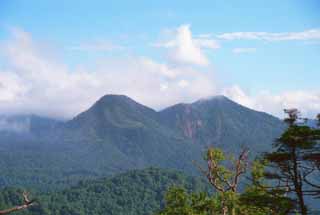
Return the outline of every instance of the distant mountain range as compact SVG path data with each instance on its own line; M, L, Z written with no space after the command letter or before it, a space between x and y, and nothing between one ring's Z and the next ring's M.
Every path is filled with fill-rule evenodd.
M62 187L82 179L95 178L125 171L153 166L176 169L192 174L196 174L197 170L192 164L192 160L201 161L204 152L209 146L219 147L228 152L237 152L243 147L249 147L253 157L258 152L270 149L275 138L279 136L285 127L281 120L265 113L252 110L238 104L223 96L219 96L200 100L190 104L177 104L158 112L122 95L106 95L100 99L91 107L71 120L65 122L34 116L22 116L0 117L0 186L19 184L25 186L36 186L46 190L52 187Z

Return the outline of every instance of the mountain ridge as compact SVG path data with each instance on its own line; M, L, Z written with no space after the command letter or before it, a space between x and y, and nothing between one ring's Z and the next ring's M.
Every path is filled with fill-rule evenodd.
M0 177L0 185L21 184L28 186L35 186L40 180L44 187L49 182L54 187L57 181L67 181L71 183L87 178L96 178L126 171L135 168L144 168L152 166L176 169L191 174L198 174L192 163L192 159L201 162L203 154L207 148L212 146L221 148L227 152L236 153L244 146L250 147L253 155L266 149L270 149L273 141L283 130L283 123L278 119L269 115L248 109L222 96L207 99L199 100L189 104L177 104L160 111L156 111L141 104L124 95L106 95L101 98L85 111L79 114L69 121L58 123L53 126L40 126L41 129L33 131L31 139L18 139L9 144L3 144L11 140L0 135L0 154L3 158L0 162L0 169L3 173ZM10 169L17 170L10 173Z

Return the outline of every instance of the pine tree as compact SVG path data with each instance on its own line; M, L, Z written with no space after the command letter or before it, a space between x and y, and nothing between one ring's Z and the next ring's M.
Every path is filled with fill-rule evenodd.
M305 201L305 196L310 195L314 196L318 194L317 185L311 182L319 168L315 165L319 159L320 155L319 150L320 130L312 128L298 122L300 119L298 109L290 109L284 111L290 116L284 120L288 123L288 128L274 144L274 151L264 155L264 158L269 162L265 174L266 178L276 181L276 187L285 189L287 193L295 194L300 214L306 215L308 211Z

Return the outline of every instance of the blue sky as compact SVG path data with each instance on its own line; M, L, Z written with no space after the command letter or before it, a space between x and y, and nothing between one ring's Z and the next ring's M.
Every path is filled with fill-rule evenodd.
M0 81L2 88L2 95L0 87L0 111L5 112L12 111L69 117L87 108L91 102L106 93L125 93L134 98L155 108L159 109L176 102L187 102L212 95L223 94L246 106L278 115L284 106L297 106L310 116L320 110L320 16L319 12L320 4L319 0L221 1L120 1L61 1L5 0L0 2L0 42L4 47L0 57ZM58 80L64 77L76 87L64 87L72 97L85 101L81 104L71 105L67 96L61 102L57 98L64 83ZM112 82L120 82L119 86L112 83L110 88L101 86L100 80L107 81L109 76L119 77ZM90 90L85 96L81 96L83 88L82 77L90 79ZM58 101L63 104L60 110L52 110L46 106ZM158 75L156 80L148 76L143 69L155 70ZM42 85L40 77L45 77L43 81L50 80L57 83L56 90L52 82ZM125 89L125 83L136 82L138 86L129 86ZM39 69L41 62L47 66L48 70ZM168 99L155 99L157 95L165 95ZM60 68L64 71L57 75L55 71ZM159 88L146 84L148 80ZM45 96L34 91L48 92ZM174 83L178 84L182 89L174 87ZM146 80L135 80L139 76ZM150 91L149 96L143 91ZM30 65L26 69L24 63ZM33 107L26 110L25 106ZM19 53L19 59L14 52Z

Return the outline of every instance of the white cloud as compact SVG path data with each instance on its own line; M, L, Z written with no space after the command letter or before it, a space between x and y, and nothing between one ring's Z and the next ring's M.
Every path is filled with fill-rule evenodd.
M164 83L160 84L160 90L163 91L167 90L168 88L168 84L167 83Z
M3 42L0 48L1 55L6 57L2 60L7 63L0 72L0 114L7 113L32 113L46 116L63 117L70 118L91 106L97 99L106 94L124 94L144 104L157 109L171 105L178 102L191 102L200 98L213 96L221 93L243 105L255 109L268 112L275 115L280 116L283 108L297 107L306 115L310 117L320 111L320 91L313 91L297 90L273 94L267 91L263 92L258 92L253 95L248 94L238 86L218 88L212 73L196 70L191 66L159 63L147 57L136 57L116 59L112 58L101 59L94 69L78 66L82 69L71 70L64 64L47 55L50 51L34 41L28 33L15 29L11 39ZM189 29L185 26L183 31Z
M94 69L78 66L81 69L71 70L62 62L58 62L54 59L46 55L51 50L45 49L33 40L30 34L16 29L13 33L12 38L7 41L3 41L1 49L1 56L6 56L3 60L7 62L5 69L0 71L0 113L33 113L46 116L63 117L69 118L91 106L98 98L106 94L112 93L117 94L125 94L142 103L155 108L161 108L179 102L190 102L201 97L206 97L215 93L216 88L213 78L210 73L196 71L191 67L182 65L171 67L165 64L156 62L151 59L144 57L136 57L116 59L112 58L101 59Z
M194 64L196 65L205 66L209 64L209 61L205 55L202 49L217 49L221 46L215 40L208 38L201 37L193 38L191 30L189 25L183 25L179 27L174 31L174 39L164 42L153 44L156 47L160 47L167 48L168 52L169 60L175 63L182 64Z
M303 115L310 118L314 118L316 114L320 112L320 91L309 91L301 90L282 92L278 94L273 94L268 91L261 91L254 95L250 95L244 91L238 86L234 86L224 89L223 94L242 105L246 106L250 108L270 113L279 117L283 117L283 109L288 108L297 108L301 111Z
M196 37L200 38L212 38L212 34L201 34Z
M231 40L256 40L275 41L279 41L300 40L320 40L320 29L309 29L311 30L307 30L299 32L283 32L279 33L263 32L238 32L224 33L216 36L220 39Z
M255 104L251 97L248 96L239 86L235 85L234 86L228 87L222 90L222 94L228 97L234 101L244 106L255 109Z
M182 88L184 88L188 86L189 86L189 82L185 80L181 80L178 82L178 86Z
M256 52L256 48L234 48L232 51L233 53L238 54L248 53L252 53Z
M195 38L193 42L201 48L210 49L216 49L220 48L220 47L219 43L215 40L208 38Z

